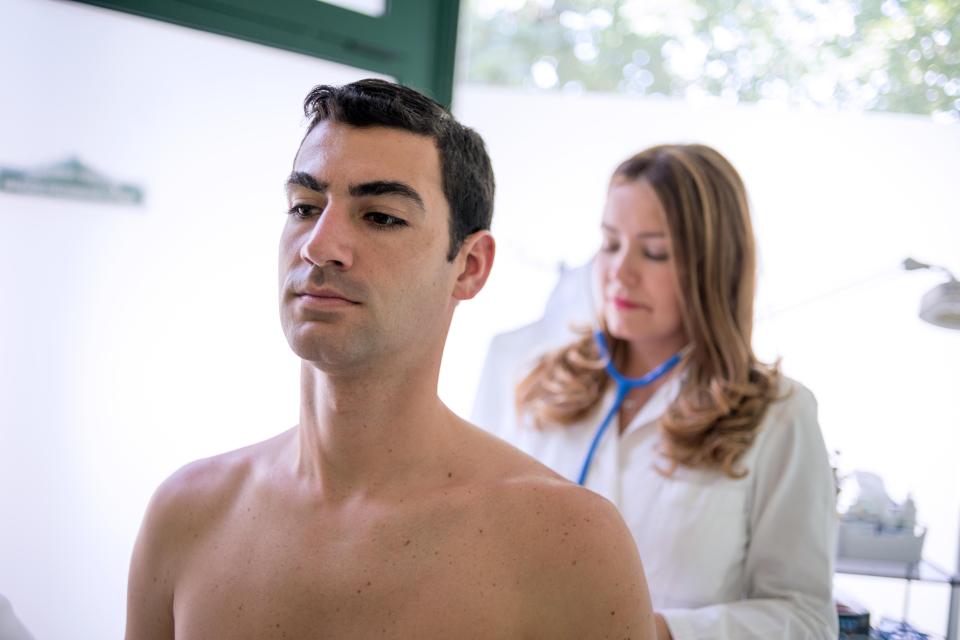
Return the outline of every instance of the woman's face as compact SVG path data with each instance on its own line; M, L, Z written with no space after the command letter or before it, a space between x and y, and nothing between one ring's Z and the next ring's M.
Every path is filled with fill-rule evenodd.
M603 242L595 260L595 277L604 319L611 334L637 347L672 352L679 350L686 342L682 320L682 300L664 210L654 190L646 180L615 180L609 191L602 222Z

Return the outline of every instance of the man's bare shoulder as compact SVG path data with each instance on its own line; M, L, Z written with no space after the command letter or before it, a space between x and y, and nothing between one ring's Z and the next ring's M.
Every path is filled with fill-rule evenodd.
M459 420L464 428L465 455L489 471L492 476L504 479L513 478L535 478L563 480L561 476L539 461L498 437L479 427L464 420Z
M173 638L173 620L174 592L184 569L190 566L192 557L205 537L236 503L258 466L258 460L268 457L280 441L281 436L261 444L190 463L174 473L157 488L148 506L134 548L128 583L127 638Z
M160 484L151 499L144 522L144 530L154 530L173 543L184 542L197 536L230 509L255 477L266 465L266 461L272 457L285 433L267 441L207 458L194 461L180 468Z
M523 590L530 631L538 637L563 638L631 638L635 640L654 638L652 608L641 562L634 541L615 506L601 496L565 480L530 477L508 479L499 490L500 519L509 535L503 538L504 552L516 558L518 569L529 588Z
M634 541L617 508L602 496L569 481L504 442L490 449L490 472L481 483L486 501L485 516L502 554L514 561L527 600L532 632L539 637L580 637L653 638L652 615L647 587Z
M571 566L578 566L577 560L586 555L602 561L601 554L594 554L593 545L614 549L623 556L620 560L635 563L639 568L639 561L633 540L616 507L602 496L549 472L547 476L535 470L525 474L506 474L489 485L489 496L491 507L496 509L498 518L510 523L510 543L528 547L524 550L530 558L568 558Z
M514 515L524 515L529 517L531 513L546 518L577 516L583 518L595 519L594 525L603 526L625 527L614 505L599 495L570 482L537 460L502 440L466 422L468 430L470 457L481 472L477 474L477 482L488 490L488 497L499 511L509 510Z

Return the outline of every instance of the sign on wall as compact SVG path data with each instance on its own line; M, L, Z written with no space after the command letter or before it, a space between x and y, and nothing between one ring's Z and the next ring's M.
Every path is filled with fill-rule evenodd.
M85 164L77 158L70 158L56 164L31 170L0 167L0 192L61 198L84 201L115 204L138 205L142 203L144 196L143 188L135 185L115 182Z

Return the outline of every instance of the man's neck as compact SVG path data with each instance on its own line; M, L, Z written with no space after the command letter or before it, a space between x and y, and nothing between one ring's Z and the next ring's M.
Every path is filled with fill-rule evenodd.
M354 496L380 494L396 490L402 493L405 485L423 476L424 467L437 459L437 453L449 446L454 416L438 398L436 392L437 374L407 372L403 375L331 375L306 362L302 364L300 421L297 433L295 473L322 497L337 500Z

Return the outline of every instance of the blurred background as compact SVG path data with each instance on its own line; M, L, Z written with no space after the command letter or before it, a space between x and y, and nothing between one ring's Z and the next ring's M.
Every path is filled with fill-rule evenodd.
M877 472L896 501L911 495L928 530L923 556L946 569L957 567L960 503L960 333L925 323L916 316L922 295L945 279L941 273L900 269L907 255L960 272L960 7L954 1L876 0L737 2L726 0L463 0L423 65L441 76L433 95L451 97L455 116L486 138L499 183L493 229L499 252L486 289L456 312L441 373L440 395L455 411L468 415L490 337L537 319L561 271L588 262L599 243L599 221L608 177L620 160L654 143L699 141L716 147L738 167L750 192L761 260L755 338L758 353L812 389L819 401L821 426L841 475L855 469ZM0 0L0 352L0 589L38 639L120 637L123 631L127 564L140 520L154 487L184 463L267 438L297 422L298 364L282 337L277 319L276 242L285 217L283 184L305 126L300 105L311 86L378 75L432 88L385 65L335 62L304 53L97 6L61 0ZM903 616L904 583L888 579L838 575L836 585L878 615ZM911 586L909 617L915 627L943 636L949 590L939 583ZM364 25L412 3L337 2L346 25ZM377 50L374 30L343 42L359 55Z

